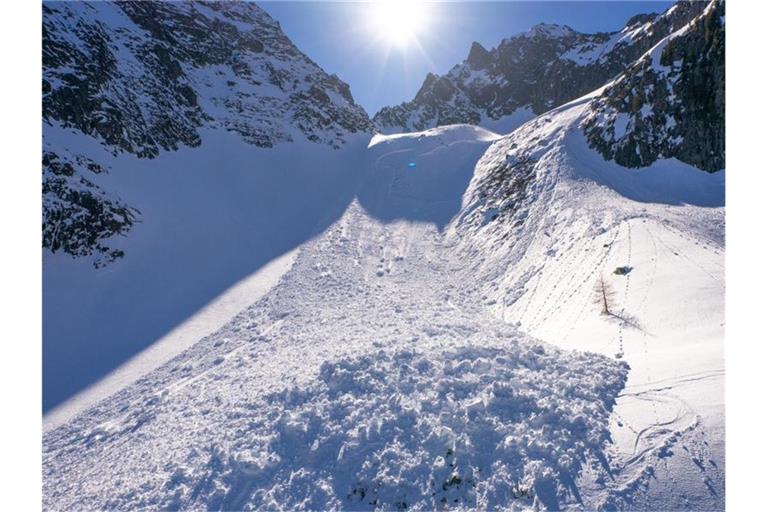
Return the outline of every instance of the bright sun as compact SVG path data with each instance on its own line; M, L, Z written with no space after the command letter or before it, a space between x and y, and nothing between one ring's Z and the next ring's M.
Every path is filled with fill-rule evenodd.
M406 47L418 42L418 36L423 33L428 27L430 16L427 2L402 0L380 0L371 3L371 8L369 14L369 21L373 33L377 39L382 40L392 45Z

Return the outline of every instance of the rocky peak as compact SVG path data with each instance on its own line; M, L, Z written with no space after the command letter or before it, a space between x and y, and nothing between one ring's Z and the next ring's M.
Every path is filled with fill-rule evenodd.
M479 42L473 42L466 61L472 69L480 69L487 66L491 63L492 56Z
M577 32L567 25L540 23L535 25L530 29L524 33L524 36L528 38L546 38L557 39L571 37L577 35Z
M633 16L626 22L625 27L631 28L640 25L647 23L651 23L658 17L658 13L642 13Z
M666 37L629 67L590 104L591 113L583 126L590 145L605 157L627 167L645 167L660 158L673 157L709 172L718 171L725 168L725 1L712 0L701 14L677 31Z
M345 134L373 129L365 111L354 103L347 84L328 74L297 49L268 14L252 2L184 2L130 1L122 2L52 2L43 4L43 120L77 129L100 140L115 153L125 151L144 157L156 157L160 151L200 145L200 129L204 127L237 132L249 143L264 147L293 140L297 132L313 141L337 147L343 143Z
M422 85L416 95L416 97L420 97L423 98L427 94L428 94L431 89L435 84L440 77L437 75L430 72L426 76Z
M661 15L645 14L632 17L621 30L610 33L583 34L565 25L539 24L521 34L505 39L495 48L487 50L477 43L473 43L467 58L442 77L430 75L414 99L396 106L382 108L374 117L374 122L380 130L387 132L422 130L445 124L493 122L515 117L518 112L539 114L597 89L626 68L671 32L681 28L704 9L705 3L681 1Z

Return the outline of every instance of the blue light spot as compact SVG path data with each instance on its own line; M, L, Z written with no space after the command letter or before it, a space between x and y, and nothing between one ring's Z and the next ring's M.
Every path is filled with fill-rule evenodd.
M417 167L415 162L410 162L409 164L408 162L408 167L413 168Z

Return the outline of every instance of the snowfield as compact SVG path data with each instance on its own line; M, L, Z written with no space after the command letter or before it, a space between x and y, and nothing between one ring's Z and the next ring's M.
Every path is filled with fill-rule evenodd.
M89 407L131 384L196 343L202 338L217 331L243 309L266 294L290 268L298 250L293 250L271 261L252 274L244 278L226 290L195 313L138 354L134 356L94 384L46 413L43 419L43 429L47 431L68 421Z
M477 127L447 126L415 134L377 136L337 173L338 186L356 184L354 196L314 237L284 235L286 250L303 238L292 266L273 288L223 326L122 389L46 433L43 440L44 509L343 509L348 510L403 509L720 509L724 509L723 310L724 199L723 173L709 175L674 160L659 161L649 168L629 172L588 149L580 128L590 96L535 118L504 138ZM602 275L614 292L609 316L593 303L594 285ZM183 157L193 162L205 145Z
M585 472L580 483L587 508L632 508L652 510L716 510L724 508L724 171L709 175L676 160L662 160L647 168L630 170L604 160L588 148L580 128L592 94L534 120L493 145L480 162L462 207L463 217L451 228L465 258L474 262L464 276L497 317L542 340L567 349L586 350L628 362L631 368L626 388L620 395L611 420L613 477L610 482ZM514 167L512 174L534 168L522 194L513 195L513 214L503 215L510 198L487 195L487 186L502 162ZM594 303L595 285L602 276L613 293L610 315L600 315L601 306ZM619 267L629 271L623 275L614 273ZM493 222L483 210L499 217Z
M293 250L321 232L344 212L355 193L370 136L350 136L346 147L339 150L306 141L280 145L268 151L242 142L236 134L207 129L200 148L183 148L149 160L125 153L115 157L93 138L56 126L46 127L46 141L57 146L74 148L100 162L109 162L112 172L92 178L106 190L119 190L121 199L141 211L141 219L126 237L111 237L109 246L125 251L125 257L95 272L90 258L74 259L66 253L46 253L43 264L44 350L44 411L49 412L155 344L227 290L282 255ZM217 321L219 328L237 311L229 311L227 316ZM182 341L186 347L207 333L203 333L195 339ZM252 302L240 302L237 312Z

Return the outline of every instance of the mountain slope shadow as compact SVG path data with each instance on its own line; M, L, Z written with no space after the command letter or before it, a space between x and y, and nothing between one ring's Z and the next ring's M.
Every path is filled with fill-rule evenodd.
M127 237L116 237L109 242L126 253L124 258L96 271L88 260L77 260L61 253L47 255L44 267L43 408L45 413L86 389L196 315L209 302L274 259L305 243L336 221L356 195L360 203L375 219L389 223L400 219L432 223L442 230L460 209L463 194L471 179L475 164L497 135L477 127L461 125L437 128L423 133L373 137L366 150L367 136L357 137L341 151L315 145L277 147L267 151L243 145L232 136L209 132L200 148L186 148L148 160L126 155L114 157L96 143L50 128L46 138L85 149L109 162L113 172L99 178L106 190L119 190L121 198L141 212L141 221Z
M496 134L475 126L463 125L451 125L416 133L374 136L369 146L369 163L365 178L357 195L360 203L368 213L378 220L389 223L399 220L432 223L442 230L459 211L464 193L473 175L476 163L491 143L498 138Z
M355 195L368 136L360 136L340 150L310 143L286 145L268 151L244 144L231 134L209 134L200 148L186 148L148 160L125 154L114 158L99 147L90 148L91 154L101 154L114 170L99 183L109 190L119 190L121 198L141 211L141 220L126 237L111 238L109 242L126 253L124 257L103 268L94 269L90 261L60 253L46 254L43 271L43 376L43 409L45 413L98 381L189 319L219 295L270 262L322 232L341 215ZM48 138L63 135L48 132Z
M572 132L565 139L571 168L578 169L581 176L607 187L628 199L643 203L655 203L676 206L685 204L706 207L721 207L725 205L725 170L709 173L673 158L657 160L649 166L636 169L623 167L610 160L605 160L600 154L588 147L586 139L582 132Z

